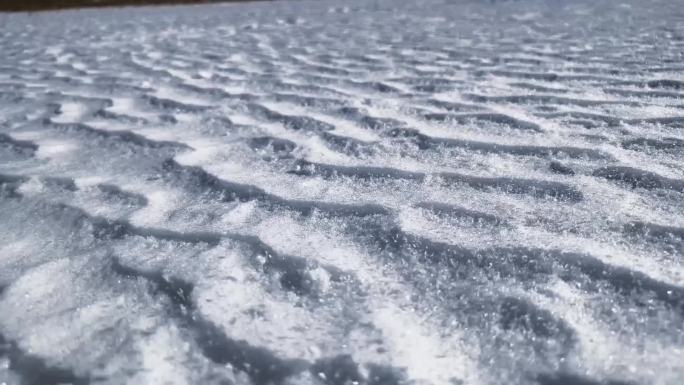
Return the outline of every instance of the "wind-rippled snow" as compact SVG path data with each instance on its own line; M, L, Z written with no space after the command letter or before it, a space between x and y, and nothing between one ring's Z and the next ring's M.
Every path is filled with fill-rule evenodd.
M679 1L383 1L285 2L209 6L115 9L0 15L0 382L12 384L385 384L681 385L684 378L684 10Z

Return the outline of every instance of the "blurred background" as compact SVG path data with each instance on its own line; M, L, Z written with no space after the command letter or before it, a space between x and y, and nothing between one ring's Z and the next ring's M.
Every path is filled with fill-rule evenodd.
M91 7L116 6L144 5L165 4L184 4L220 2L216 0L0 0L0 11L11 12L34 11L59 9L68 8ZM249 0L227 0L231 2L240 2Z

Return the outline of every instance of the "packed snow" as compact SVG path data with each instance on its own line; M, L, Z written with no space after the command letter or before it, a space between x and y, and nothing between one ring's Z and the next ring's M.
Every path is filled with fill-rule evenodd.
M80 10L26 14L0 14L0 383L15 384L475 385L682 385L684 378L684 10L679 0L534 0L508 1L454 0L361 0L357 1L287 1L193 6Z

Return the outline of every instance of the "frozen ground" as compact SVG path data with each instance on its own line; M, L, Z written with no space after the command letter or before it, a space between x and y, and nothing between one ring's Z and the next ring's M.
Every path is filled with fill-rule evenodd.
M26 15L0 15L0 384L330 384L682 385L684 376L684 9L679 1L389 1L287 2L170 8L75 11Z

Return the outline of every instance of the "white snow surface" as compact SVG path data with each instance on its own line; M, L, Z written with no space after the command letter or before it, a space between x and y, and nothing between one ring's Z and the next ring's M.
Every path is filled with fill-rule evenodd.
M682 385L684 378L684 10L677 0L370 1L292 1L169 7L78 10L29 14L0 14L0 383L14 384L479 385Z

